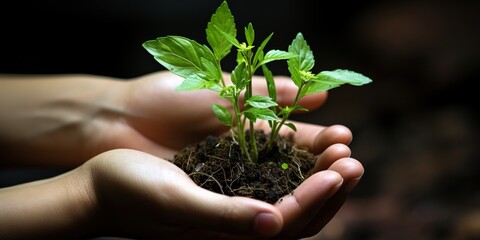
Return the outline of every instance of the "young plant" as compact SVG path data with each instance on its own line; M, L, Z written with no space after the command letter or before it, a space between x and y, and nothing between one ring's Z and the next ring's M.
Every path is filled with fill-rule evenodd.
M311 72L314 66L314 56L302 34L298 33L286 51L280 50L270 50L265 53L265 48L274 33L269 34L256 48L255 44L255 30L250 22L244 29L245 42L237 40L237 31L234 19L226 1L223 1L211 17L206 29L206 37L209 47L187 38L180 36L165 36L144 42L142 46L162 65L168 70L185 79L175 90L181 91L207 89L217 92L219 96L229 101L233 109L233 116L226 107L216 104L212 104L212 109L220 122L230 127L233 139L238 143L245 158L256 163L258 159L258 152L255 134L254 123L258 120L267 120L271 128L271 134L267 147L271 149L282 126L287 126L296 131L295 125L288 120L292 111L307 110L298 104L299 100L306 95L328 90L344 84L349 84L358 86L369 83L371 79L353 71L345 70L323 71L317 74ZM288 68L292 80L298 89L294 102L289 106L279 106L276 101L276 90L272 72L268 69L267 64L279 60L287 60ZM252 78L261 67L265 77L269 96L253 95L252 88ZM224 79L221 62L231 51L233 46L237 51L236 66L231 72L231 78L229 83ZM242 93L245 102L240 102Z

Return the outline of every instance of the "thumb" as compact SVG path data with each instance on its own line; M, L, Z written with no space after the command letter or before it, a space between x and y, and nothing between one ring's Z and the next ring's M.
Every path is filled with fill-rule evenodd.
M185 209L191 209L188 213L190 223L192 227L222 233L238 235L245 235L263 237L271 237L277 235L283 227L283 219L280 211L272 205L262 201L244 197L231 197L215 193L202 188L192 183L194 186L185 187L182 189L188 191L183 197Z

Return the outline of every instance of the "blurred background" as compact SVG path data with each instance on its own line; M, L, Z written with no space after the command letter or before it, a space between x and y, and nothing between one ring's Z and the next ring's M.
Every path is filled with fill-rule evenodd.
M436 239L480 239L480 137L478 93L475 86L480 77L480 1L333 1L328 3L320 1L277 0L273 1L230 0L229 4L239 29L252 22L259 40L274 32L267 49L286 49L298 31L303 33L316 57L315 71L343 68L359 72L373 79L373 83L362 87L344 86L330 91L327 103L319 110L294 116L295 120L325 125L340 124L348 126L353 132L352 155L363 163L366 170L364 177L338 214L315 239L333 240L368 239ZM0 9L0 72L37 74L84 73L103 75L126 79L164 69L140 46L144 41L167 35L182 35L205 44L205 28L209 18L222 1L175 0L146 0L62 1L58 0L36 1L2 1ZM0 172L0 187L7 186L57 174L65 169L19 169ZM274 74L288 74L284 64L271 64Z

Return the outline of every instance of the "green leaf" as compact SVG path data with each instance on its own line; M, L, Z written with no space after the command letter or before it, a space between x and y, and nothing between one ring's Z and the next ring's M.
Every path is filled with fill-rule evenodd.
M252 46L254 41L255 35L255 31L254 31L252 23L249 23L247 27L245 29L245 35L247 42L247 44L251 46L251 44Z
M267 84L268 96L274 101L276 101L276 87L275 82L273 77L273 73L270 71L266 65L262 65L262 67L263 73L266 79Z
M281 165L281 167L283 170L287 170L289 167L288 163L283 162Z
M344 84L349 84L359 86L372 82L371 79L361 74L348 70L337 69L333 71L322 71L309 81L305 85L301 92L300 96L304 96L306 95L329 90L340 86Z
M277 117L273 111L267 108L249 108L243 112L245 116L246 117L253 122L256 122L257 119L260 119L269 121L273 121L277 120Z
M309 111L308 109L302 106L298 105L291 107L290 106L286 106L283 108L281 110L278 115L280 116L284 116L289 114L293 112L294 111Z
M318 74L315 79L315 81L327 82L329 83L348 84L356 86L359 86L367 84L373 81L369 78L359 73L350 70L336 69L338 70L330 71L323 71Z
M216 83L219 83L221 78L222 78L221 73L222 75L221 69L219 69L218 65L217 65L210 61L204 58L201 58L201 61L205 69L208 73L207 75L212 77L212 79L211 80Z
M247 64L247 62L245 58L241 52L239 51L237 51L236 61L238 66L239 64L243 63Z
M297 57L291 58L287 61L289 71L292 79L296 86L300 87L306 79L303 79L301 72L309 72L313 68L314 64L314 59L313 52L311 51L309 46L305 40L302 33L297 33L296 37L288 47L288 51L292 53L297 54Z
M219 96L223 98L231 100L235 100L236 99L235 88L234 86L230 85L231 86L227 86L221 89Z
M241 49L242 47L240 43L236 38L236 33L235 35L231 35L231 33L225 32L219 28L215 25L214 24L214 28L218 30L219 33L223 36L225 40L234 45L236 48Z
M208 42L212 48L215 55L218 61L224 58L230 51L232 47L232 43L228 41L220 31L224 32L229 35L235 38L236 34L236 28L234 20L234 17L231 12L226 1L224 1L217 9L215 13L211 17L210 22L208 22L206 32Z
M295 58L292 58L287 61L288 65L288 69L291 75L292 80L297 87L299 87L303 84L303 80L300 73L299 67L294 64L290 64L289 61Z
M315 62L313 54L313 52L311 51L309 46L304 38L302 33L297 33L296 37L288 47L288 51L297 55L299 57L289 59L288 64L290 66L294 66L296 70L297 69L301 71L310 71L313 67Z
M337 84L331 82L315 81L310 81L306 83L302 89L301 94L300 92L300 97L307 95L329 90L340 86L341 84L337 83Z
M297 131L297 129L295 125L296 124L294 124L290 122L286 122L288 123L284 123L284 125L290 128L294 131Z
M296 54L280 50L269 50L265 55L259 65L263 65L270 62L278 60L283 60L292 58L297 56Z
M144 42L142 46L162 65L173 73L185 78L192 74L201 72L208 71L202 62L202 57L207 61L214 62L216 61L214 56L210 49L204 45L202 45L193 40L179 36L167 36Z
M269 97L265 96L256 95L251 97L247 100L246 101L246 105L249 105L255 108L267 108L279 105Z
M203 73L196 73L190 75L182 81L182 82L176 89L176 91L187 91L194 90L207 89L212 85L215 83L210 80L212 79L205 74Z
M209 84L208 89L216 92L220 92L218 93L222 92L222 91L224 87L223 87L219 84Z
M267 38L263 40L261 44L256 51L252 62L254 66L256 66L258 62L262 60L264 56L264 54L263 50L273 35L273 31Z
M232 83L236 86L237 89L243 90L248 82L246 69L245 66L245 62L240 63L242 64L237 65L233 71L232 70L231 79Z
M223 124L231 127L232 125L232 117L230 113L227 108L217 104L213 104L212 107L212 109L216 116L219 121Z
M294 109L291 111L303 111L307 112L310 110L302 106L298 105L297 105L290 108Z

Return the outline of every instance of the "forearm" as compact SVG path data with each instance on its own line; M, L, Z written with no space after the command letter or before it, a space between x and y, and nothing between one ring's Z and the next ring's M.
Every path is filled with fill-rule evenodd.
M29 183L6 188L0 190L0 239L85 239L95 233L95 200L91 185L91 179L88 174L77 169L54 178Z
M115 98L115 91L121 82L102 77L89 75L57 75L36 77L9 75L0 75L0 165L20 166L25 165L38 165L76 166L92 156L87 155L88 131L92 131L93 120L102 115L107 115L111 112L115 112L120 105Z

